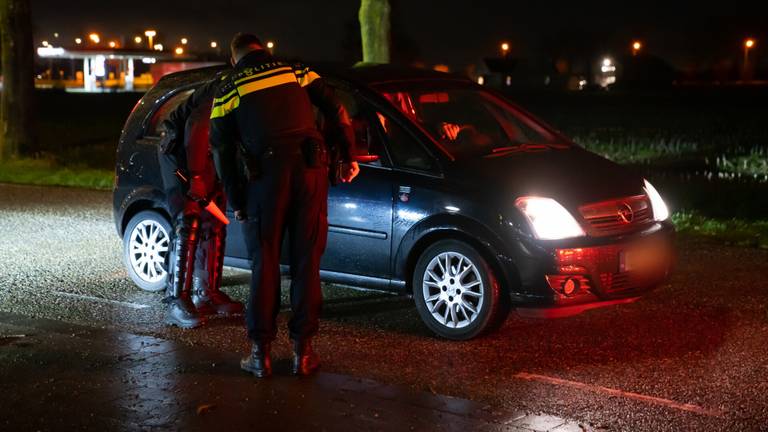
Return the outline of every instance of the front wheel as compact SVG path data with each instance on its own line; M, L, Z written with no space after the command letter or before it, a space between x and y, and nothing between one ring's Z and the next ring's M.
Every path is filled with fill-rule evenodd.
M168 255L170 251L171 237L171 225L160 213L151 210L139 212L131 219L124 233L123 243L124 253L124 261L128 274L137 286L144 290L154 292L160 291L166 287Z
M442 240L427 248L420 257L415 267L412 282L413 294L417 308L422 320L433 332L442 337L453 340L466 340L471 339L493 328L505 318L505 303L499 283L491 267L478 251L467 243L456 240Z

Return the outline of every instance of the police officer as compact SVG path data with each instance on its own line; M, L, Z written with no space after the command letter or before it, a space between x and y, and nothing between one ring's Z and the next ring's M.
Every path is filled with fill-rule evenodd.
M234 301L221 291L226 225L203 208L205 202L214 202L221 209L225 209L225 199L222 187L217 178L209 147L209 130L211 106L218 78L198 88L187 100L174 110L161 126L162 133L160 162L170 209L176 216L174 220L175 235L169 271L166 323L184 328L194 328L204 323L205 316L216 314L226 316L243 313L243 304Z
M328 155L323 137L317 128L312 105L319 107L339 148L342 181L351 181L360 170L352 159L354 136L348 116L331 89L318 74L308 68L283 62L269 54L255 35L238 33L231 42L233 71L219 86L211 117L211 144L217 169L237 218L242 221L249 256L252 262L251 290L246 313L248 336L253 342L251 355L241 360L241 368L261 378L271 375L270 345L277 333L275 323L280 303L280 251L284 232L287 230L290 241L291 295L292 317L288 326L294 349L293 370L294 375L310 375L319 367L319 359L312 349L311 339L318 331L318 318L322 299L319 274L320 259L325 248L327 233ZM238 152L243 156L248 173L248 181L238 181Z

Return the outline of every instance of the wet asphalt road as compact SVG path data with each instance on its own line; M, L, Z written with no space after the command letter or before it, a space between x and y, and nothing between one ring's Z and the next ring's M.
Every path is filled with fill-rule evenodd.
M345 374L478 401L500 411L519 410L548 413L607 430L768 430L768 252L681 239L678 271L669 283L634 304L594 311L568 319L548 321L522 319L513 314L498 332L470 342L458 343L435 339L420 322L410 300L377 293L367 293L339 287L327 287L321 334L316 343L326 372ZM134 332L230 352L246 352L247 344L241 320L215 320L201 330L189 331L162 327L161 295L142 292L132 284L121 264L121 242L113 229L110 193L72 189L0 185L0 311ZM225 275L225 289L240 300L246 296L248 273L230 269ZM287 336L283 329L274 350L276 358L289 357ZM286 313L279 316L284 330Z

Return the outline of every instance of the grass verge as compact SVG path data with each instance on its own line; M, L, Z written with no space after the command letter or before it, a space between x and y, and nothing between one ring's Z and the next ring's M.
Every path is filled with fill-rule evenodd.
M679 234L698 236L709 238L729 244L768 249L768 220L749 221L740 219L714 219L706 217L696 212L683 211L672 214L672 220Z
M64 186L88 188L108 190L112 188L114 176L114 172L110 170L104 170L85 168L74 166L69 167L59 166L53 161L41 159L18 159L0 163L0 182L10 183L55 186Z

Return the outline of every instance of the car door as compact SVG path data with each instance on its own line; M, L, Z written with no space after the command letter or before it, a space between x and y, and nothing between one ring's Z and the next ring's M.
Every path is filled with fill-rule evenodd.
M378 156L378 160L360 163L360 173L353 182L338 185L329 189L328 213L329 231L326 252L321 263L322 270L385 279L389 279L391 274L390 262L393 202L393 188L391 163L381 143L381 137L375 126L376 117L365 101L354 94L353 91L337 88L336 92L349 113L353 123L357 140L357 154L366 153Z

